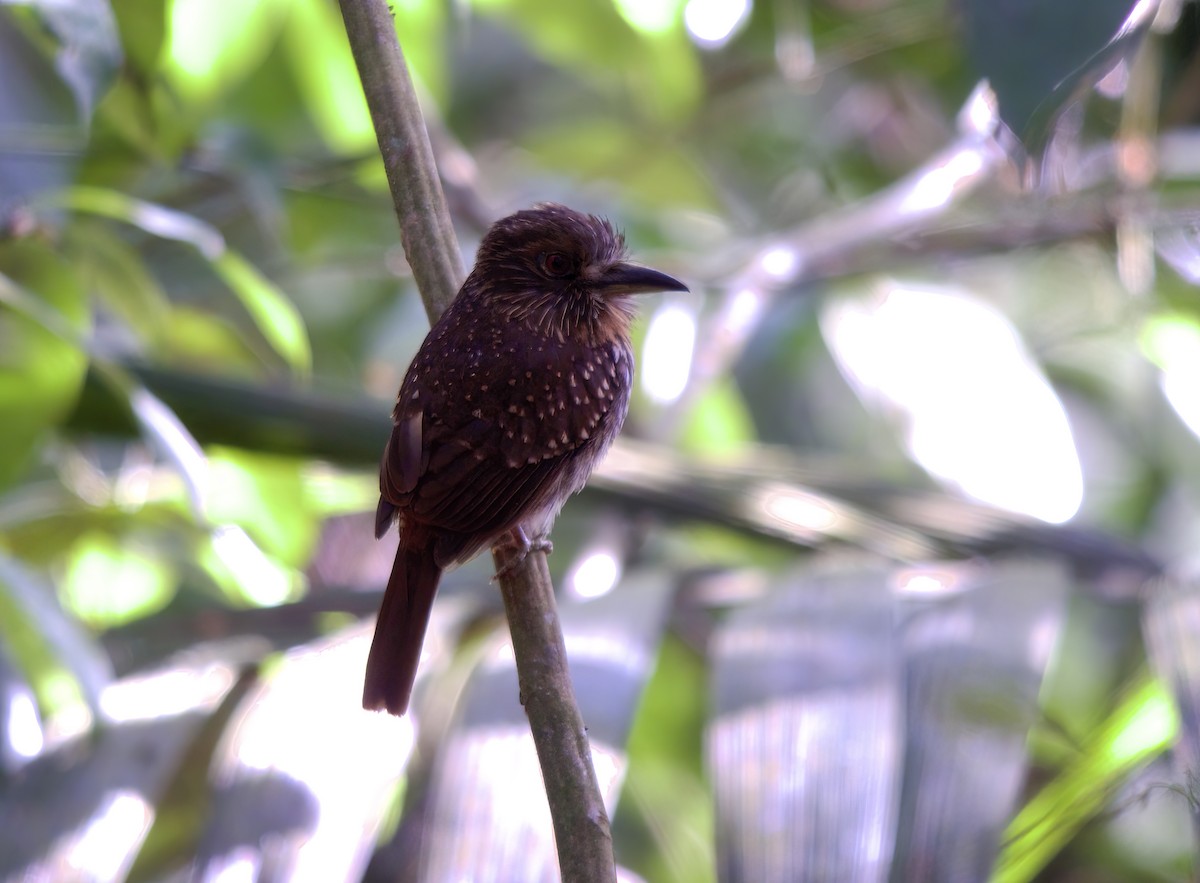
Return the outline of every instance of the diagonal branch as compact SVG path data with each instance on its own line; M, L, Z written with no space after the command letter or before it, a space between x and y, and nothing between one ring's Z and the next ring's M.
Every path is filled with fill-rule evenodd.
M545 782L563 880L585 883L616 880L609 822L600 792L582 718L575 699L545 554L534 551L519 566L506 570L500 582L512 638L521 692ZM402 243L429 316L434 321L449 304L463 279L459 253L417 98L403 58L385 0L340 0L343 17L378 139L400 227ZM504 550L494 552L498 566L504 563Z
M403 248L431 322L436 320L453 299L465 276L458 246L415 89L397 39L389 7L384 0L341 0L340 4L347 33L374 126L399 225Z

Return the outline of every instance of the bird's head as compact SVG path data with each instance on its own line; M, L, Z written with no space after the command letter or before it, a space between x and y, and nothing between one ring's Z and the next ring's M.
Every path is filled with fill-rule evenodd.
M494 223L482 240L466 290L476 290L509 319L526 323L533 332L562 340L577 339L595 343L627 336L634 310L629 295L655 291L687 291L686 286L666 273L628 263L624 238L607 220L548 202L510 215Z

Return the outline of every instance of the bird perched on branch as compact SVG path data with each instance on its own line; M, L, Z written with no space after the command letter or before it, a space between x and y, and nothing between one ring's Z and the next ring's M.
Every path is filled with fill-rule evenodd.
M635 312L631 294L687 288L665 273L627 263L623 237L604 219L552 204L543 204L497 221L483 238L472 271L449 308L432 327L407 372L393 412L394 426L382 459L376 529L379 538L398 520L400 540L367 662L363 706L402 715L407 709L435 592L442 572L499 543L511 545L524 553L544 545L548 529L567 498L580 489L619 432L627 412L633 369L629 330Z

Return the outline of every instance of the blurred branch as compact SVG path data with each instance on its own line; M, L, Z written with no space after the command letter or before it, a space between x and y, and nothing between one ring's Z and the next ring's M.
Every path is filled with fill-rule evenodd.
M926 483L879 481L863 471L860 464L803 461L785 452L761 447L740 461L709 465L649 443L620 438L585 490L586 495L602 492L629 504L688 521L706 521L797 546L810 547L836 542L903 560L954 554L994 554L1002 551L1035 550L1064 557L1089 581L1113 581L1099 587L1107 597L1125 597L1141 580L1159 573L1162 567L1142 550L1120 538L1084 527L1049 525L940 492ZM130 362L126 369L179 416L202 444L223 444L276 454L322 459L357 468L375 468L391 424L379 402L364 398L333 397L184 374ZM89 374L81 399L66 425L69 431L136 435L138 429L127 409L103 383Z
M615 881L615 870L610 829L581 716L575 699L545 553L530 553L514 567L504 569L500 581L511 630L522 694L547 789L562 879L576 881ZM435 321L452 300L463 278L460 256L419 103L398 42L388 6L384 0L340 0L346 30L374 124L401 229L402 242L431 321ZM505 554L495 552L498 567Z
M143 363L126 363L128 370L168 405L198 440L205 444L222 444L288 456L307 457L363 467L377 465L392 425L380 401L326 397L286 387L263 388L238 381L166 370ZM90 368L75 410L66 423L67 430L133 436L138 431L126 398L119 396L96 370Z

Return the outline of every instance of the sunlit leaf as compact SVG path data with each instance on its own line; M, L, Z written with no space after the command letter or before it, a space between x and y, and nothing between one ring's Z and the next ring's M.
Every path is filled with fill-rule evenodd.
M326 141L335 151L358 154L375 146L375 135L356 69L335 4L319 0L298 0L291 4L284 39L290 60L292 73L306 102L309 111ZM413 76L436 101L443 101L446 96L443 20L445 13L442 4L420 0L390 4L407 64Z
M78 340L87 324L86 303L77 273L65 260L43 245L25 240L0 243L0 427L0 486L10 482L22 471L42 434L66 415L82 384L87 360Z
M298 567L306 561L316 537L317 523L307 504L301 463L295 460L254 454L229 448L210 450L209 465L212 492L208 513L211 520L221 524L235 524L244 528L265 551L282 561Z
M1200 370L1200 321L1181 313L1156 315L1147 322L1141 335L1141 347L1159 369L1159 385L1170 404L1194 434L1200 435L1200 398L1197 394L1196 379Z
M371 510L376 505L379 494L377 477L370 475L365 475L360 472L346 472L316 463L305 471L304 478L306 499L310 503L314 515L323 518Z
M262 551L242 528L234 526L217 527L195 551L196 561L226 596L239 605L273 606L295 599L302 587L302 582L297 572L282 565L276 560Z
M881 280L866 298L844 297L824 308L821 327L839 367L868 408L895 415L913 459L935 476L990 504L1061 524L1079 510L1083 495L1083 471L1065 409L1017 332L1004 315L971 293L900 280Z
M729 380L711 385L691 408L681 443L686 450L699 454L733 453L756 439L755 429L747 408L735 384Z
M1177 713L1169 695L1161 684L1144 676L1121 697L1121 703L1094 733L1080 755L1053 780L1046 784L1009 825L1004 846L992 875L992 883L1022 883L1033 880L1076 834L1081 827L1101 812L1119 784L1131 771L1169 746L1178 727Z
M165 607L172 597L174 584L174 572L159 556L121 542L110 534L96 532L83 535L69 551L67 568L61 590L65 605L81 619L94 627L107 628L135 620Z
M181 92L195 100L210 101L243 79L265 58L277 38L287 13L288 0L167 0L167 43L164 55L164 66L169 77Z
M442 103L448 99L447 54L444 50L446 35L445 19L448 13L459 11L437 0L394 0L391 6L397 34L408 66L413 77L436 102Z
M305 98L308 109L327 143L339 153L357 154L375 146L374 131L356 68L343 32L343 26L334 4L318 0L294 0L283 36L292 64L292 72Z

